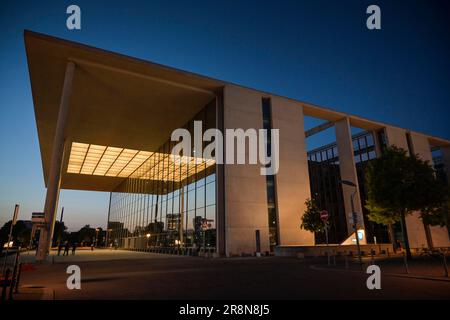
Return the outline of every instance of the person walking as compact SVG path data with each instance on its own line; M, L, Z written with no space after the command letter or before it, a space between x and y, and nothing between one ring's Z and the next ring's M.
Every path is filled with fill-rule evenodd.
M58 250L57 254L59 257L62 250L63 245L62 244L60 241L58 245Z
M72 247L72 255L75 255L77 244L78 243L74 243Z
M63 256L69 255L69 253L70 245L68 241L67 242L66 240L65 245Z

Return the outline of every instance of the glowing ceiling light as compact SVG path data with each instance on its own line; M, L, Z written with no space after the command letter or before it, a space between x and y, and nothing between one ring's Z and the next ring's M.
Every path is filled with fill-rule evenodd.
M149 180L176 181L179 182L215 164L215 160L196 157L179 156L170 154L159 153L122 148L73 142L71 148L67 170L68 173L102 176L128 178L128 177Z

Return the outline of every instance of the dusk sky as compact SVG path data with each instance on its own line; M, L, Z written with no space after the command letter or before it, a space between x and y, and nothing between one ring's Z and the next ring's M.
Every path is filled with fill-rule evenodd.
M0 3L0 143L1 147L0 168L0 226L11 218L15 203L20 203L20 219L30 219L32 211L43 211L45 192L40 154L22 31L27 29L144 59L265 91L270 92L441 137L450 139L450 1L332 1L328 0L294 1L108 1L4 1ZM73 232L86 224L96 227L106 225L109 193L72 191L62 190L59 205L65 207L65 223ZM82 29L71 31L66 28L66 7L71 4L79 4L82 14ZM375 3L381 7L382 30L367 30L366 25L366 7ZM322 135L308 146L331 141L333 136Z

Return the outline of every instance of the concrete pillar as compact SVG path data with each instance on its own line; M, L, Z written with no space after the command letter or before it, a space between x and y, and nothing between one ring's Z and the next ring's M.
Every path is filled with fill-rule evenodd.
M419 133L411 132L410 135L414 154L418 154L421 159L427 161L433 166L433 161L432 157L431 148L429 141L427 137ZM450 246L450 241L448 232L447 227L433 226L429 226L429 231L431 236L431 240L433 247L446 247ZM422 245L419 241L416 245ZM444 157L444 150L441 149L443 155ZM421 218L420 223L423 225ZM426 230L425 235L426 237Z
M341 179L349 181L355 184L356 188L349 186L342 186L345 210L347 221L348 235L352 234L354 231L353 226L348 217L352 215L351 200L352 194L356 191L354 198L354 209L357 214L358 228L364 229L364 224L362 208L361 204L357 174L354 158L354 154L350 123L347 117L340 120L335 123L336 138L339 157L339 163Z
M430 165L433 165L432 155L431 151L431 147L430 145L427 137L421 134L413 132L411 132L410 135L411 139L412 151L414 154L418 154L421 159L430 163Z
M414 212L406 217L406 227L410 248L418 248L427 247L427 243L425 229L421 219L420 218L420 212ZM408 141L407 142L406 130L399 128L387 126L385 129L387 141L390 146L394 145L409 152ZM431 159L431 151L425 151L429 148L428 141L423 140L424 137L411 133L411 139L412 153L417 153L422 152L423 159Z
M395 145L396 147L401 148L407 151L408 151L408 144L406 138L406 132L404 129L393 127L386 127L385 130L388 145L391 146Z
M224 168L224 164L216 164L216 228L217 232L216 239L216 249L217 253L221 256L226 256L226 242L225 235L226 237L225 207L225 185ZM223 92L219 92L216 97L216 128L220 130L223 134L224 130L224 103Z
M275 180L276 184L276 188L278 219L279 241L279 245L314 245L314 234L300 228L301 218L306 208L305 203L306 199L311 197L310 192L309 175L303 119L303 108L296 103L290 100L277 97L272 97L272 125L273 129L279 129L279 170Z
M261 165L249 164L247 160L245 164L228 164L224 165L225 213L225 229L226 256L238 255L242 253L252 253L256 251L256 243L255 234L256 230L260 230L260 243L262 252L270 251L269 236L267 192L266 177L260 174ZM262 101L261 94L252 90L230 85L224 87L224 129L230 129L241 128L245 130L252 128L258 130L263 128ZM232 152L225 148L225 154ZM248 147L245 154L248 155ZM235 155L237 155L235 144Z
M49 168L47 184L47 191L44 209L45 217L45 225L41 230L39 242L39 246L36 258L37 261L41 261L45 260L51 246L56 215L60 187L60 183L62 164L65 142L65 132L67 124L69 111L69 104L75 67L74 62L68 62L66 68L64 82L61 97L56 128L53 143L50 166Z
M377 157L381 156L382 152L381 141L379 140L378 133L376 130L371 131L371 133L373 138L375 149L375 150Z

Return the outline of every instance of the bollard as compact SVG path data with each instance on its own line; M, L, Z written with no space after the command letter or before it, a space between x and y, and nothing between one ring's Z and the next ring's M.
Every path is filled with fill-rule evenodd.
M9 300L12 300L13 298L13 292L15 287L16 279L18 271L19 262L20 252L20 247L19 247L16 253L15 258L13 270L11 277L11 279L9 291Z
M448 278L449 276L448 268L446 258L446 251L443 251L443 259L444 269L445 271L444 276Z
M336 266L336 253L334 253L333 256L333 265Z
M9 279L10 271L10 270L11 269L7 268L4 274L2 290L1 299L2 302L6 300L6 292Z
M18 267L18 271L15 284L15 288L14 293L19 293L19 285L20 279L22 268L22 263L20 262Z
M408 265L406 254L405 252L401 253L403 254L404 261L406 273L409 274L409 270Z

